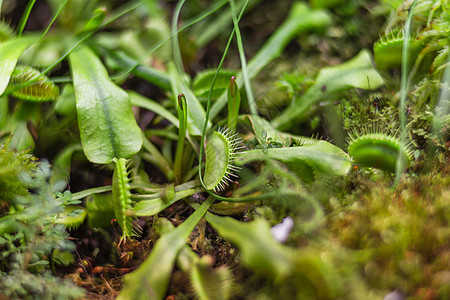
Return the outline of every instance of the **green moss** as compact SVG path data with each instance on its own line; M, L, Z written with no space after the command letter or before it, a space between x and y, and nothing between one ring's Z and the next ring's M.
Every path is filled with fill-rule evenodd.
M22 152L12 151L8 149L8 145L4 144L0 146L0 201L3 207L10 205L12 200L17 196L24 196L28 195L28 190L21 180L21 176L25 173L30 173L36 166L34 157L30 154L26 152ZM0 216L4 215L4 213L0 212Z
M450 221L450 196L448 189L450 179L447 168L440 172L436 170L427 174L407 177L396 189L392 190L388 181L384 179L366 182L366 188L359 189L339 200L339 204L328 214L328 225L333 236L347 248L366 251L371 254L360 263L365 278L371 287L384 290L399 289L413 299L420 299L424 288L437 295L437 299L444 299L445 290L435 283L442 281L442 275L449 267L448 258L450 254L448 247L448 242L450 235L448 228Z

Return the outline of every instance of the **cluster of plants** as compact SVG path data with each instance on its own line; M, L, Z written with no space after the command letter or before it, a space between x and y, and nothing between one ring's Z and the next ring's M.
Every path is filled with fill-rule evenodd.
M283 21L256 47L247 44L252 26L243 27L268 1L116 1L50 0L44 5L29 0L19 21L6 16L18 10L16 1L0 2L3 19L0 28L0 243L0 295L12 298L80 298L85 290L125 299L162 299L170 295L183 299L290 299L379 299L386 295L416 299L444 299L450 295L448 242L450 215L448 163L450 121L449 114L449 8L446 1L293 1ZM43 29L32 22L37 8L52 12ZM365 31L361 15L372 18L379 27ZM302 52L289 58L282 55L284 50Z

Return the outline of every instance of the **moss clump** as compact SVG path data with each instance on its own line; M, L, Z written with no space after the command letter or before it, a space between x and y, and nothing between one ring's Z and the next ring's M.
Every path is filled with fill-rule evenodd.
M7 143L2 145L0 145L0 202L3 208L7 208L15 197L28 195L28 188L23 183L21 179L22 174L31 172L36 167L35 158L30 154L26 152L9 151ZM0 216L5 215L7 211L0 210Z
M413 299L421 299L433 295L432 299L445 299L448 295L448 277L450 251L448 245L450 234L448 227L450 223L450 194L447 189L450 184L449 170L447 166L444 170L431 172L426 174L408 177L393 191L387 181L380 178L367 184L367 188L359 189L340 200L341 205L328 215L328 224L332 233L345 247L366 251L369 255L360 263L365 278L371 287L388 291L398 289Z

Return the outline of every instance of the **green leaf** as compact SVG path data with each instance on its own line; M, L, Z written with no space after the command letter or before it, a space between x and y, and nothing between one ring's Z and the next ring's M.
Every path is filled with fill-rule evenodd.
M130 158L140 150L143 142L142 132L137 124L132 111L130 101L127 93L113 83L109 77L105 68L98 57L88 47L81 46L70 54L69 58L75 90L78 122L83 150L87 158L94 163L105 164L111 162L113 158Z
M91 195L112 191L112 186L108 185L110 186L104 186L87 189L84 190L76 193L74 193L71 195L71 199L74 200L79 200Z
M204 217L218 233L224 238L237 245L241 252L241 260L244 265L258 271L263 271L268 273L275 277L283 277L288 275L292 272L295 265L295 251L275 241L270 232L269 224L263 219L257 219L253 222L247 223L240 222L230 217L221 217L208 213Z
M295 98L291 103L290 107L272 121L272 125L278 129L285 129L293 122L299 122L304 120L308 115L315 105L324 99L333 99L333 94L345 91L353 88L368 89L375 89L384 84L383 79L372 66L371 56L368 50L362 50L359 54L350 60L340 65L331 67L323 68L319 73L314 84L299 98Z
M2 95L5 91L15 67L18 59L24 50L34 42L37 38L25 37L21 37L0 44L0 95Z
M84 34L95 30L98 29L104 20L107 12L106 7L100 7L96 9L95 9L92 16L86 23L82 29L78 32L79 35Z
M185 244L191 232L204 215L214 199L211 197L200 206L193 214L174 230L162 236L156 243L149 257L141 264L137 270L125 276L124 283L124 287L121 293L117 299L121 300L126 299L163 299L165 295L176 257Z
M319 141L313 144L296 147L260 149L253 150L242 153L237 157L236 163L246 163L253 160L263 160L268 158L280 161L286 164L290 170L294 172L306 182L311 182L314 178L315 174L321 174L333 176L339 176L347 174L351 168L352 164L347 154L339 148L325 141Z
M240 148L240 139L235 138L234 133L225 129L226 130L214 131L211 135L207 143L205 152L206 156L205 163L204 184L208 190L213 190L217 192L223 190L232 181L231 179L238 170L233 165L236 153L236 149Z
M244 119L248 119L256 138L260 144L264 143L270 139L276 142L283 144L285 143L285 139L270 123L270 122L263 118L255 115L246 115L241 117Z

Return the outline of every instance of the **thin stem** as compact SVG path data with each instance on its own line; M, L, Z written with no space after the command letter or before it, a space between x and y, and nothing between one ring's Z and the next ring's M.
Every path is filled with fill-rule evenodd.
M174 15L173 15L171 28L172 30L172 35L175 37L172 39L173 51L173 56L175 64L179 73L179 74L183 74L183 67L181 53L179 45L178 35L176 34L178 30L178 22L181 10L186 0L182 0L177 3L177 4L174 11Z
M247 64L241 36L239 26L239 22L236 17L236 10L234 0L229 0L233 20L234 28L236 33L236 37L241 63L242 73L244 81L245 88L247 96L247 100L249 107L251 115L257 115L258 113L256 104L251 86L250 79L247 70ZM241 13L244 11L249 1L247 1L242 10Z
M21 36L26 24L28 20L32 9L36 1L37 0L31 0L27 5L18 26L18 30L17 36L19 37Z
M51 27L58 17L63 9L65 7L69 0L65 0L64 2L58 10L53 18L47 27L44 32L40 37L38 41L40 40L47 34Z

